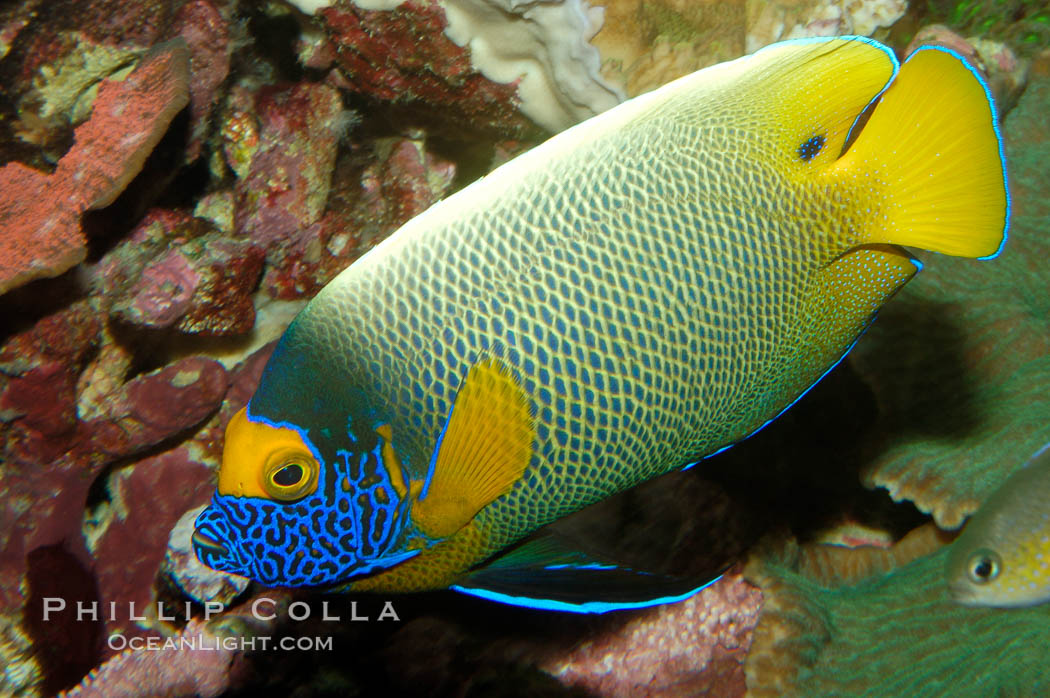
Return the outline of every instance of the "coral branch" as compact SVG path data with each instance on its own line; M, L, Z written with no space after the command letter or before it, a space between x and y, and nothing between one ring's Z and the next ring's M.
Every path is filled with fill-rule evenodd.
M91 119L75 130L75 142L50 176L15 162L0 168L0 278L0 294L39 277L57 276L84 259L86 242L78 220L85 210L104 207L113 201L142 168L144 162L176 114L189 102L188 53L184 41L177 39L154 48L124 81L103 80L95 101Z

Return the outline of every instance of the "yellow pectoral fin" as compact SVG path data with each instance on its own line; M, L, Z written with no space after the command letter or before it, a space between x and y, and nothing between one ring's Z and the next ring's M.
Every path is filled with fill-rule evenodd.
M489 358L472 365L457 395L446 425L440 437L426 483L413 483L412 521L429 537L443 538L453 534L465 525L484 507L508 491L522 476L532 456L535 428L528 396L502 361Z
M408 486L406 485L403 466L393 445L392 427L388 424L382 424L375 429L376 433L382 438L381 456L392 486L399 498L404 498L408 493Z

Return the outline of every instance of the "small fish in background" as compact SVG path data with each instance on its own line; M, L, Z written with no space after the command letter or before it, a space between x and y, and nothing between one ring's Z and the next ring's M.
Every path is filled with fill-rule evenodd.
M963 531L952 544L946 567L946 575L951 595L958 603L974 606L1013 607L1033 605L1050 601L1050 444L1046 444L1025 465L1016 471L983 504L967 523Z
M750 436L783 412L844 357L879 309L921 266L898 244L980 259L997 255L1005 241L1010 208L996 115L985 83L956 53L927 46L900 66L891 49L868 38L844 37L788 42L697 72L599 115L550 139L416 217L330 282L295 319L281 339L249 404L228 425L217 491L198 521L193 541L203 563L275 586L318 586L350 591L416 591L447 588L511 604L570 611L601 612L683 599L711 581L648 574L591 557L546 534L517 545L546 524L653 477L692 465Z

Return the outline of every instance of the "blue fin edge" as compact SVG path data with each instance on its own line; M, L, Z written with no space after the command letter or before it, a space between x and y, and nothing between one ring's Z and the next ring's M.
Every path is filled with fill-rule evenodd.
M246 419L251 422L260 423L273 428L280 429L289 429L296 432L307 446L318 463L325 465L326 463L320 452L308 435L308 430L294 423L290 422L275 421L261 415L253 414L252 410L251 399L245 406Z
M1005 195L1005 211L1004 224L1000 246L994 253L976 259L981 260L994 259L1000 255L1006 244L1009 235L1012 200L1010 192L1005 162L1004 141L1002 136L996 103L988 85L982 76L965 57L956 51L945 46L933 45L924 45L916 49L905 60L905 64L921 52L927 50L936 50L951 55L962 63L971 73L984 91L989 106L992 125L997 141Z
M644 601L613 603L596 601L577 604L561 601L509 595L485 589L465 587L458 585L450 585L451 589L464 594L509 605L542 610L567 612L582 614L602 614L613 611L638 609L682 601L691 597L720 579L722 574L706 583L681 595L664 597Z
M893 72L883 87L865 106L854 120L843 142L849 143L854 135L854 130L861 117L881 96L895 80L901 65L894 52L890 47L870 37L857 35L842 35L844 36L820 37L805 37L786 40L767 45L754 53L758 53L766 49L785 44L797 44L824 43L838 40L855 41L868 44L883 51L889 58L893 67Z
M756 429L739 440L724 446L713 452L704 456L699 460L690 463L682 467L682 471L688 470L705 460L715 456L752 437L793 407L798 402L840 364L848 355L867 331L877 316L877 311L864 328L836 361L818 377L815 381L779 412ZM916 273L922 271L923 265L921 261L913 257L909 257L909 261L916 267Z

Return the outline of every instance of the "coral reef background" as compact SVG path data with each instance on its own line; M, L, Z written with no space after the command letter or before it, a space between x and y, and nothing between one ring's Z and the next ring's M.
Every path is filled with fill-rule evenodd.
M939 572L954 529L1050 436L1050 10L1036 0L25 0L0 7L0 695L987 695L992 688L1020 694L1046 692L1050 669L1034 649L1050 644L1046 606L1009 612L960 608L949 601ZM944 44L967 56L987 78L1001 114L1014 203L1014 230L1002 257L992 262L924 258L927 269L891 302L851 356L774 425L702 466L656 480L556 524L565 533L638 567L697 575L721 564L730 572L685 603L591 618L510 609L448 592L396 597L334 597L263 589L201 567L188 549L188 521L211 494L228 417L246 404L275 341L299 308L331 278L412 216L553 132L698 68L786 38L854 33L878 37L903 55L922 42ZM193 640L209 649L134 650L120 644ZM309 648L314 637L332 644L321 649L263 649L260 637Z

